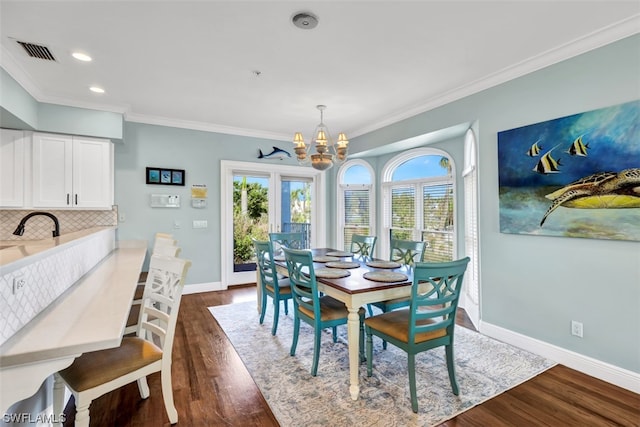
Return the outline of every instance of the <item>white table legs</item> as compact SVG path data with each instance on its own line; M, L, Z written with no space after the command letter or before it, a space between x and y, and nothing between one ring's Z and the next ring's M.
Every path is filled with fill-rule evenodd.
M360 307L348 307L348 340L349 360L350 382L350 386L349 390L353 401L358 400L359 394L359 366L360 362L359 349L360 318L358 312Z

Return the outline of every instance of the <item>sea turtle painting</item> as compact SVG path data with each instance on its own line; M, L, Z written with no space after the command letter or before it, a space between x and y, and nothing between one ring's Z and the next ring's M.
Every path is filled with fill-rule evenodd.
M616 172L600 172L579 179L545 196L553 202L544 215L540 223L541 228L548 216L560 206L572 208L597 209L640 208L640 168L631 168Z

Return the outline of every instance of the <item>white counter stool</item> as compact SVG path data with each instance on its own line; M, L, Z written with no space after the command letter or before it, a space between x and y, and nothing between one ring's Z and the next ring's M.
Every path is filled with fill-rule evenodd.
M137 381L141 397L146 399L149 395L149 388L145 377L156 372L161 372L162 392L166 411L171 424L177 423L178 415L174 404L171 377L171 362L173 341L185 278L191 262L187 260L159 255L152 255L143 301L141 320L135 337L123 337L120 347L81 354L68 368L55 374L54 397L54 413L62 413L64 402L64 384L69 388L75 399L76 410L75 427L89 427L89 408L92 400L134 381Z
M177 240L174 239L172 234L157 232L159 233L155 233L153 246L150 254L154 254L157 248L161 246L177 246ZM138 282L143 285L146 280L146 276L147 272L141 272L139 277ZM140 299L144 288L140 285L136 291L136 296L138 297L133 299Z
M140 309L145 288L147 281L137 285L131 308L123 335L127 335L135 332L139 321ZM154 255L161 255L173 257L179 256L181 249L180 247L166 244L168 245L161 245L154 247Z

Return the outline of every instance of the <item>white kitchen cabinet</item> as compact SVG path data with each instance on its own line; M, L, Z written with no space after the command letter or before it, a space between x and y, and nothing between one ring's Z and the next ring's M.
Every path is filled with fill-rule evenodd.
M113 145L109 140L63 135L34 133L32 142L33 148L33 179L32 206L40 208L73 208L96 209L111 209L113 204Z
M23 207L25 202L25 155L27 144L28 132L20 130L4 129L0 129L0 208L11 207Z

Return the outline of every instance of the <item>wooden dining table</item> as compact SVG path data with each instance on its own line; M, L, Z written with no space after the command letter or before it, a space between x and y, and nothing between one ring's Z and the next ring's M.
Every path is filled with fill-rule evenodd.
M343 302L349 311L347 325L348 333L349 368L350 384L349 390L352 399L357 400L359 396L359 367L360 363L359 344L360 318L358 314L359 309L371 303L409 296L411 293L412 273L404 267L389 269L374 268L366 265L366 261L349 256L337 257L341 261L351 261L360 263L357 268L345 269L351 274L343 278L331 278L317 277L318 290L323 293ZM364 277L365 273L372 271L381 271L400 272L406 275L408 279L395 282L383 282L370 280ZM315 260L335 252L344 252L335 249L325 248L311 249L314 260L314 269L326 268L326 262L315 262ZM279 274L288 275L285 261L275 258L276 268ZM261 299L258 273L258 302ZM260 310L260 304L258 303L258 310Z

